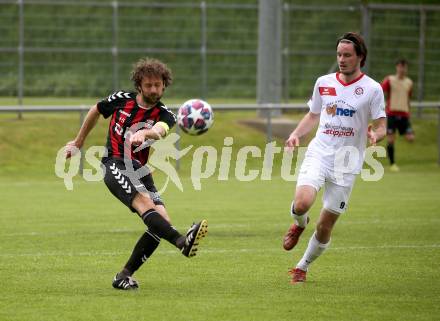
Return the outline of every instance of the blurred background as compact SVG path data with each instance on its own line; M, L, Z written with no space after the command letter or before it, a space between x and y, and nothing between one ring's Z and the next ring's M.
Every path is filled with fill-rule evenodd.
M223 147L223 137L235 137L237 147L257 144L261 147L276 138L281 145L303 115L317 77L337 70L335 47L337 38L347 31L361 32L368 45L368 59L363 71L378 81L395 72L395 60L404 56L409 62L409 77L414 81L412 101L412 125L421 144L402 143L403 150L399 154L399 164L417 167L431 163L437 170L440 163L440 81L440 7L439 0L412 1L400 0L396 1L252 0L165 1L117 0L0 0L0 138L0 174L10 173L15 175L29 171L53 175L54 156L59 148L74 137L89 107L116 90L133 91L130 75L133 63L143 56L155 57L167 63L173 71L174 82L165 95L164 102L174 109L190 98L205 98L215 109L215 122L210 134L195 138L182 135L180 148L190 144ZM88 144L102 145L107 129L107 123L103 121L91 135Z
M440 302L440 196L440 0L358 1L332 0L0 0L0 269L4 276L0 288L0 320L52 321L111 320L248 320L257 321L278 320L401 321L438 320ZM362 32L370 51L364 71L378 81L395 72L395 59L405 57L409 62L409 75L414 82L412 126L417 138L413 144L399 136L396 140L396 160L401 172L391 172L385 155L375 157L383 164L385 172L380 182L357 181L350 200L351 208L338 227L329 253L315 266L306 287L291 288L286 272L302 252L282 252L281 239L290 223L289 211L296 182L284 180L283 168L297 174L300 162L297 148L290 165L283 167L285 153L281 152L284 141L304 114L316 77L336 70L335 40L346 31ZM109 193L104 183L83 178L81 169L99 177L99 165L93 166L83 155L104 144L110 121L101 119L90 134L80 156L64 163L63 146L75 137L89 107L116 90L134 90L130 80L132 64L145 55L165 61L174 72L174 81L163 101L174 108L190 98L205 98L213 107L216 121L206 134L198 136L181 135L179 149L193 148L176 163L184 190L180 191L160 169L153 173L157 189L168 186L163 196L175 227L183 232L191 221L206 217L211 230L197 262L183 260L167 242L138 274L142 290L129 296L114 292L110 284L116 270L126 259L145 226ZM194 152L206 147L216 155L212 175L193 175L193 167L208 172L208 155ZM257 118L255 110L281 101L282 117L274 112ZM237 169L241 166L248 173L259 173L252 181L238 180ZM257 151L240 163L238 154L245 147ZM311 224L318 218L321 204L319 200L311 210ZM61 167L65 165L64 178L72 178L74 190L67 190ZM201 176L201 190L195 190L193 178ZM309 227L304 234L309 237L314 231ZM376 172L366 164L364 170ZM315 134L313 130L302 145ZM306 238L298 247L307 246Z
M85 0L46 1L40 0L0 0L0 97L15 97L18 104L26 97L102 97L117 89L132 90L129 75L132 65L139 57L148 55L160 58L172 68L176 80L167 95L174 98L201 97L207 99L255 100L257 96L257 73L259 38L259 0L167 1L163 2L132 0L127 1ZM346 31L359 31L365 36L369 49L368 63L364 70L379 82L386 75L394 72L394 61L401 56L410 61L409 75L414 81L413 99L420 101L437 100L440 86L437 76L440 71L440 7L437 1L321 1L309 0L276 1L280 8L278 23L281 27L279 52L281 59L281 102L303 101L309 97L316 77L336 70L335 57L335 39Z

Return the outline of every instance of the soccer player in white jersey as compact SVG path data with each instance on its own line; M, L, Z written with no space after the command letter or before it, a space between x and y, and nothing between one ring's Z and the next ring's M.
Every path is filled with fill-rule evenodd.
M294 248L301 234L309 221L308 212L315 201L318 191L324 187L323 205L315 231L311 237L304 255L295 267L288 272L292 277L291 283L304 282L310 264L328 248L333 228L340 215L345 212L356 176L360 172L364 159L364 153L367 142L374 145L386 136L386 117L383 91L380 84L361 72L367 57L367 49L362 36L349 31L337 40L336 51L339 72L325 75L316 80L312 97L308 103L310 109L286 141L285 147L292 150L299 145L301 138L309 132L319 123L316 135L309 145L299 173L294 201L291 207L291 214L294 220L283 240L283 247L287 250ZM371 118L373 123L368 125Z

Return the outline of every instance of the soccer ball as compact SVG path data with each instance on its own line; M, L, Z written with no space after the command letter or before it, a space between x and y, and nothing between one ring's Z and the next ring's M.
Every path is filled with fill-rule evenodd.
M200 135L206 132L212 126L214 118L213 112L211 106L205 101L198 99L192 99L187 101L181 105L178 111L177 117L177 121L180 128L186 133L192 135Z

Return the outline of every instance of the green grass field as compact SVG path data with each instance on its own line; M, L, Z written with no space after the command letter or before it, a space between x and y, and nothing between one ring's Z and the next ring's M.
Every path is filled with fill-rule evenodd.
M436 121L413 120L418 140L413 146L399 139L396 147L401 173L391 173L386 170L384 178L376 183L357 180L348 211L337 224L330 249L311 266L306 284L292 286L286 271L300 259L314 226L309 226L297 248L290 252L282 250L282 237L291 222L288 211L295 184L281 179L279 171L280 160L276 158L272 180L264 181L240 182L232 175L226 181L218 181L215 176L202 181L202 191L194 191L189 176L189 162L182 162L183 192L170 185L163 196L175 227L184 232L195 219L207 218L210 229L197 257L188 260L164 240L153 257L135 275L142 288L135 292L116 291L111 286L112 278L125 262L145 226L110 194L102 182L87 182L78 177L74 179L74 191L67 191L62 180L53 175L56 151L73 137L78 127L77 114L48 114L43 115L26 115L23 121L16 120L14 115L0 115L0 196L2 205L0 219L0 270L2 274L0 290L0 320L336 320L437 320L440 312L440 217L440 170L437 164ZM241 126L234 121L237 117L252 117L250 113L218 113L215 125L209 133L196 139L184 138L183 144L211 144L220 150L225 136L234 135L234 154L239 146L250 145L265 146L265 136ZM102 144L105 140L106 122L101 122L90 138L89 145ZM312 224L316 222L321 204L320 197L311 211ZM250 169L261 169L261 160L255 159L249 162Z

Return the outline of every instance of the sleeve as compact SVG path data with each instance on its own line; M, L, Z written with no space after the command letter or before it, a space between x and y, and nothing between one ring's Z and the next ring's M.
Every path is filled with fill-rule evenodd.
M385 110L385 105L384 96L382 88L379 86L374 90L370 104L370 117L374 120L380 118L386 117Z
M160 115L159 113L159 118L158 123L163 123L164 127L168 133L168 130L172 128L175 125L176 121L176 117L174 113L165 106L163 106Z
M307 104L309 106L310 112L314 113L315 114L319 114L321 113L322 105L322 101L321 96L319 90L319 79L318 79L315 84L313 91L312 97L310 99Z
M98 111L102 114L104 118L108 118L109 117L118 109L120 105L121 99L128 98L130 98L128 93L127 93L120 91L114 93L110 95L106 98L98 102L97 105Z

